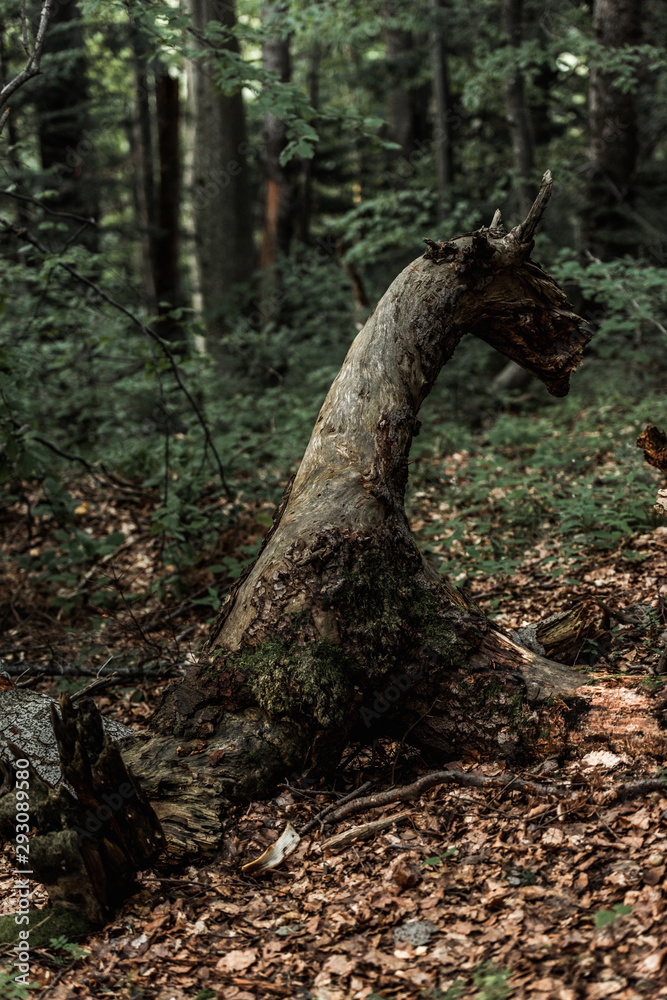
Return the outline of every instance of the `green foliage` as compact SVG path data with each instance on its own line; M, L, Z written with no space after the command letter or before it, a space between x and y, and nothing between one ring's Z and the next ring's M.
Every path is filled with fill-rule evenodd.
M452 985L443 991L437 988L426 992L425 997L429 1000L459 1000L462 995L465 988L463 981L457 978Z
M594 919L595 927L599 929L614 923L620 916L629 915L632 911L632 906L625 904L616 904L611 910L603 909L596 912Z
M477 995L477 1000L505 1000L513 991L507 982L511 974L510 970L502 970L491 961L480 966L473 974L473 981L478 990Z
M422 863L423 865L432 866L437 866L449 858L455 856L458 852L458 848L453 847L447 849L444 854L425 859Z
M655 477L633 445L643 425L644 414L661 405L657 397L632 408L619 396L612 402L580 410L576 397L543 414L502 413L485 432L470 442L462 461L452 462L451 454L423 468L421 459L415 470L415 505L423 495L441 496L441 513L417 529L421 545L441 561L441 571L452 575L465 569L471 576L510 573L544 537L557 537L557 547L543 553L539 572L561 574L566 560L573 574L594 549L611 550L621 547L634 531L649 531L657 524L650 500Z
M27 986L16 981L16 970L11 967L4 969L0 968L0 995L7 1000L27 1000L31 991L41 989L40 983L35 982L29 983Z
M66 953L67 958L56 958L57 961L63 964L66 962L76 961L89 955L90 951L77 945L76 943L69 941L66 935L61 935L50 939L50 947L57 951L62 951Z

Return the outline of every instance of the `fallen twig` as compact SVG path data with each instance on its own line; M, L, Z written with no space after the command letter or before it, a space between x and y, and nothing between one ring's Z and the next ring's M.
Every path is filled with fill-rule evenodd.
M301 838L308 832L319 824L321 825L324 817L338 810L347 803L349 803L371 787L371 782L366 782L356 789L349 793L337 802L329 805L304 825L300 832ZM368 799L364 799L363 801L368 801Z
M368 839L387 827L413 817L411 810L400 813L353 827L329 838L321 844L322 849L333 849L345 847L356 841Z

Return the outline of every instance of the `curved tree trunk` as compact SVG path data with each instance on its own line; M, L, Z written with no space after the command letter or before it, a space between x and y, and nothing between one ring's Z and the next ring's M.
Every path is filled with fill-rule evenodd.
M434 243L397 277L354 342L322 408L300 468L286 492L257 561L225 601L210 636L209 655L166 692L152 722L152 731L121 742L121 755L109 756L99 736L86 745L85 728L65 703L58 741L66 776L79 791L80 817L65 788L53 792L39 838L52 837L60 821L85 828L87 804L104 802L106 768L94 762L107 760L118 786L128 765L144 795L131 798L146 831L145 843L134 845L145 863L156 846L160 824L173 851L215 849L228 802L269 793L279 779L307 768L330 771L348 739L366 741L385 732L451 758L466 749L485 754L539 753L563 747L564 711L539 704L572 695L581 682L576 672L523 646L488 622L467 597L435 572L421 555L410 532L403 505L411 440L419 430L418 409L462 336L469 332L494 345L540 378L554 395L563 396L588 338L555 283L530 258L534 232L552 190L548 171L526 221L507 235L496 213L492 226L444 243ZM114 856L126 874L133 866L121 809L110 853L108 826L103 850L93 852L86 837L83 844L96 865L90 876L93 896L101 884L110 903ZM54 895L70 892L65 874L47 869L44 880L55 879ZM85 857L66 861L81 872L93 862Z
M222 735L232 713L260 709L270 728L280 725L285 757L277 767L333 765L346 740L385 730L401 735L411 725L411 740L455 753L457 730L483 750L507 746L507 716L495 695L484 709L484 688L506 686L508 704L518 705L526 688L525 678L515 676L523 657L458 590L437 574L418 551L403 509L410 445L419 428L417 411L465 332L484 339L539 377L554 395L564 395L587 338L557 285L529 258L535 227L551 192L549 173L527 221L507 235L501 227L480 230L445 243L434 243L398 276L354 342L322 408L297 475L288 488L256 562L228 596L210 635L209 656L166 694L152 722L158 731L192 739ZM546 671L536 683L543 692L573 687L557 670L550 683ZM483 726L474 721L461 728L462 719L485 716ZM428 718L417 722L426 702L432 703Z

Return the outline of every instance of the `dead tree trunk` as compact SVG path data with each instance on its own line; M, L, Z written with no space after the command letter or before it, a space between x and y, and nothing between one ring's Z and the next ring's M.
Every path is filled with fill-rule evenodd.
M259 712L277 768L333 765L346 740L386 731L400 735L411 726L411 741L450 753L467 744L487 752L530 741L530 734L518 722L526 689L534 695L574 690L571 675L518 647L492 627L468 599L434 571L419 553L403 511L410 445L419 428L417 411L464 333L472 333L501 350L540 378L556 396L567 393L570 372L578 365L587 337L556 284L530 258L535 229L551 193L551 175L546 174L538 197L525 222L508 234L499 223L444 243L434 243L396 279L353 344L323 406L297 476L287 490L256 563L226 599L210 635L209 656L166 694L152 722L158 732L193 739L218 739L240 711ZM509 715L514 719L514 737L507 737ZM262 783L272 780L261 763Z
M135 775L145 797L141 813L148 834L144 858L156 842L153 809L172 849L192 852L216 847L228 802L267 794L284 775L310 768L330 771L348 739L366 741L385 732L451 758L467 748L485 755L553 751L544 728L562 741L564 712L543 703L574 694L581 681L575 670L543 658L494 627L464 594L435 572L417 550L403 508L410 444L419 427L417 411L464 333L473 333L515 359L544 382L554 395L563 396L588 338L557 285L530 257L535 230L551 193L549 171L525 222L506 234L497 213L491 226L439 244L427 239L428 249L398 276L354 342L322 408L300 468L286 492L257 561L225 601L211 634L208 655L164 695L149 732L122 743L122 761ZM104 770L95 783L92 766L84 769L80 809L103 794ZM132 865L122 826L117 846L124 872ZM77 823L75 809L68 800L67 823ZM64 770L75 784L81 765ZM69 741L60 737L61 755L67 761ZM114 781L122 781L118 759L114 757ZM91 885L107 884L95 869ZM60 872L55 891L64 894Z

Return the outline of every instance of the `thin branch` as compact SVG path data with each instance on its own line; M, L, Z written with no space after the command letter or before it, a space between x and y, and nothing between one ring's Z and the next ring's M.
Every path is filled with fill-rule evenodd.
M439 785L449 783L470 787L493 787L523 791L535 795L546 796L550 795L560 798L576 796L580 789L564 784L542 784L522 779L513 774L496 777L485 776L471 773L449 770L429 773L411 784L352 801L347 804L327 810L326 823L337 822L355 813L401 801L413 800L429 788ZM667 780L658 778L621 784L604 795L604 804L620 802L658 791L667 792ZM301 835L314 824L312 820L302 831Z
M308 832L319 824L322 824L324 817L328 816L339 809L347 803L359 797L364 792L371 787L371 782L366 782L335 803L329 805L304 825L299 834L302 838Z
M30 52L24 69L0 91L0 109L3 109L13 94L31 78L40 73L40 62L47 28L51 13L54 0L44 0L41 11L40 21L32 52ZM25 23L23 23L24 39L25 37ZM3 124L6 119L3 115Z
M327 822L337 822L354 813L400 801L410 801L430 788L439 785L449 783L470 787L501 787L512 786L513 789L527 791L533 794L550 795L565 797L571 794L573 790L567 785L545 785L521 779L514 775L508 775L500 777L492 777L458 771L448 770L426 774L411 784L355 800L331 813L327 818Z
M0 190L0 195L19 201L33 204L52 216L68 219L92 226L97 227L98 223L92 218L87 218L73 213L57 211L49 207L42 201L33 197L4 190Z
M106 479L122 492L135 494L141 496L149 495L147 491L137 487L125 480L110 473L102 463L98 464L102 471L104 478L100 476L94 466L82 457L64 450L57 445L40 435L34 435L33 440L68 461L80 463L99 484L104 485ZM21 431L29 429L27 425L23 425L9 414L8 418L17 431ZM7 401L2 391L1 396L7 406Z
M638 798L653 792L660 792L667 795L667 779L663 778L654 778L624 783L617 786L605 795L603 804L608 805L614 803L619 803L631 798Z

